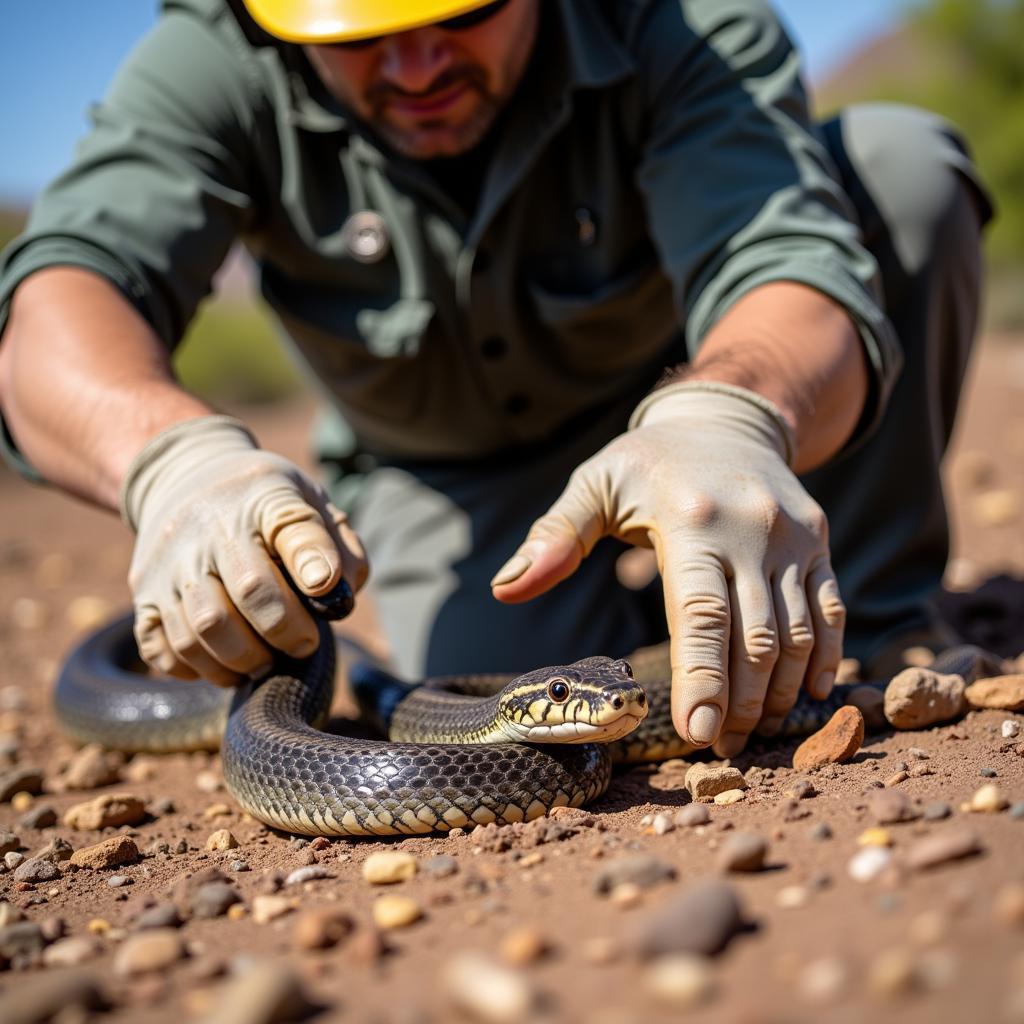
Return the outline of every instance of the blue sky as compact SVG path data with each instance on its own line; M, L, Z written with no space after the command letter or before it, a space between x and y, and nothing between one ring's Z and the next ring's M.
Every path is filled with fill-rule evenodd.
M0 137L4 142L4 153L0 158L0 201L25 201L63 167L85 127L84 109L101 96L120 58L156 18L157 0L49 0L43 3L4 0L0 46ZM897 20L902 0L858 0L854 3L831 3L826 0L776 0L776 5L803 47L811 80L818 80L850 51Z

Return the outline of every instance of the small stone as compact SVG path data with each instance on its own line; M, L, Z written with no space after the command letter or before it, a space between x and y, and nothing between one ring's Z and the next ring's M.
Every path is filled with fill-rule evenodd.
M797 885L785 887L779 891L776 897L776 905L782 909L797 909L807 905L810 899L810 894L807 888Z
M720 793L732 790L746 790L747 784L740 770L732 767L719 767L698 763L689 768L685 777L685 785L694 800L711 799Z
M868 968L867 983L867 990L877 997L889 999L904 995L916 988L918 983L916 963L911 951L904 949L891 949L880 953Z
M0 964L6 960L29 960L39 955L47 942L39 924L33 921L20 921L9 925L0 931Z
M937 945L946 938L950 930L950 920L948 915L940 910L928 910L919 914L912 919L908 929L908 933L911 939L916 945L924 947Z
M598 936L584 940L580 950L585 961L595 966L607 966L617 959L619 955L619 946L612 938L605 936Z
M380 897L373 903L372 910L373 918L377 927L385 930L406 927L420 920L423 916L423 911L419 903L412 899L404 896L388 894Z
M139 859L140 854L136 844L132 838L126 835L117 835L96 844L79 849L71 855L69 863L76 867L95 870L134 862Z
M706 805L694 803L685 806L675 813L673 820L676 825L682 827L692 827L707 824L712 818Z
M322 865L316 864L301 867L294 870L287 875L284 881L285 886L299 885L306 882L330 878L332 877L330 871Z
M890 788L896 786L909 778L909 772L906 770L900 770L889 776L883 781L883 787Z
M619 885L630 883L641 889L650 889L657 885L675 878L676 872L673 866L653 856L642 854L612 860L598 872L594 882L594 890L601 894L608 894Z
M847 705L838 709L824 727L801 743L793 755L793 767L802 772L831 763L843 763L854 757L859 750L864 738L865 730L864 716L856 706Z
M728 806L743 801L746 797L746 793L739 789L731 789L716 794L713 799L715 804L721 806Z
M133 935L126 939L116 952L113 963L113 974L120 976L131 976L164 969L185 956L185 948L181 938L176 931L169 929L156 929Z
M95 958L102 953L102 946L96 939L90 936L71 936L57 941L45 949L43 953L43 964L49 967L66 967L77 966Z
M967 687L965 697L971 707L982 709L986 708L1017 712L1024 711L1024 674L1017 674L992 677L978 680Z
M922 816L926 821L935 821L942 820L949 817L952 813L952 809L951 805L944 801L932 801L925 805L923 809Z
M111 926L110 922L102 918L94 918L89 920L86 927L89 933L95 935L107 935L111 930Z
M20 838L15 834L0 828L0 855L17 851L21 845Z
M909 867L915 870L925 870L952 861L981 853L983 848L977 836L965 830L950 830L919 840L907 851L906 860Z
M205 808L203 814L203 818L207 820L211 820L218 817L225 817L232 816L234 812L228 804L224 803L214 803Z
M818 841L825 841L833 838L833 832L831 828L827 823L822 821L815 824L810 830L809 834L811 839Z
M63 819L66 827L78 830L98 830L106 827L137 824L145 818L145 807L142 801L131 794L122 792L102 795L91 801L74 805L66 811Z
M11 805L13 810L18 813L24 812L31 808L33 801L33 795L26 791L18 791L11 798Z
M54 862L44 858L35 858L25 861L14 870L14 881L19 882L39 883L52 881L62 878L61 871Z
M642 890L635 883L625 882L614 887L609 895L610 902L621 910L630 909L639 905L643 898Z
M690 954L673 954L660 957L646 967L642 979L642 985L649 994L659 1002L677 1009L688 1009L707 1002L714 993L714 978L711 966L707 958Z
M424 873L436 878L449 877L458 873L459 865L457 858L449 855L440 854L428 858L422 862L421 867ZM524 861L520 861L521 866Z
M297 919L293 932L293 942L296 947L303 950L325 949L335 946L352 932L354 925L351 917L340 907L317 907L305 912Z
M98 744L89 744L78 751L64 772L60 782L66 790L90 790L117 782L120 778L120 768L123 761L122 756L109 752Z
M736 872L760 871L763 867L768 848L768 842L757 834L740 832L729 836L722 848L719 860L720 867L725 871Z
M107 880L107 885L112 888L118 888L133 884L133 880L130 876L124 875L115 875L110 876Z
M671 953L689 953L710 956L721 952L736 934L747 927L738 896L731 886L721 882L703 881L691 885L665 899L639 922L633 944L640 957L648 958Z
M1011 882L1002 886L996 894L993 907L993 913L997 922L1005 927L1018 928L1024 927L1024 883L1016 882Z
M11 801L16 794L23 792L33 795L38 794L42 791L43 774L38 768L11 768L0 773L0 803Z
M843 961L834 957L830 957L812 961L801 973L798 980L798 988L803 998L810 1002L821 1004L832 1003L838 1000L847 984L849 973Z
M1001 735L1003 739L1016 739L1020 734L1020 726L1019 722L1012 720L1004 720L1001 724Z
M109 600L96 595L82 595L73 599L67 607L65 614L69 626L77 633L84 633L93 630L103 624L111 615L113 610Z
M252 903L252 917L256 924L266 924L288 913L296 908L298 902L292 898L275 895L262 894L254 897Z
M872 846L891 847L893 844L893 839L890 832L880 827L874 827L868 829L861 833L857 840L858 846Z
M220 829L210 834L206 841L205 847L207 851L214 852L219 852L237 848L239 843L229 829Z
M1011 805L1009 812L1009 817L1015 820L1024 820L1024 801L1018 801Z
M442 971L442 986L449 999L459 1011L482 1024L518 1024L529 1019L539 996L526 977L476 952L462 952L453 957Z
M816 788L811 780L804 778L797 778L788 784L784 791L784 796L797 800L809 799L818 794Z
M92 1012L106 1009L108 1004L100 988L101 978L92 970L69 969L42 973L34 976L26 974L19 978L17 986L8 987L0 999L0 1018L10 1024L35 1024L46 1021L83 1021L93 1019Z
M25 860L24 855L18 851L10 851L4 854L4 862L7 869L12 871L19 867Z
M670 815L664 812L660 812L654 816L651 825L652 832L656 835L664 835L674 830L675 825Z
M44 847L35 854L36 857L48 860L58 864L70 860L74 852L72 846L60 836L54 836Z
M121 774L125 781L132 783L148 782L158 777L158 763L154 758L143 755L137 755L123 767Z
M298 974L286 963L264 959L250 961L241 972L224 986L206 1020L218 1024L280 1024L284 1022L307 1020L322 1008L313 1003L306 994Z
M353 963L367 966L371 966L379 962L388 951L389 947L387 942L382 934L376 927L361 927L346 945L346 955Z
M907 773L909 778L920 778L934 775L935 771L932 767L926 764L914 764L909 769Z
M516 929L504 936L499 946L499 957L508 965L514 967L524 967L540 961L550 950L550 943L542 932L535 928L524 926Z
M143 910L134 920L133 925L136 930L147 930L161 928L176 928L181 926L182 920L177 907L171 903L161 903Z
M235 873L239 873L248 872L250 869L250 865L245 860L239 859L230 861L229 870Z
M979 776L987 778L993 778L997 777L997 772L993 769L986 767L984 767L979 770Z
M969 803L963 806L965 810L978 813L997 813L1005 809L1009 802L997 785L989 783L979 788L973 795Z
M224 788L223 780L219 775L214 772L207 770L198 772L195 778L195 786L202 792L207 794L211 794Z
M23 915L20 909L5 901L0 901L0 928L4 928L23 919Z
M410 879L416 874L418 865L416 858L410 854L396 851L372 853L364 862L362 868L363 879L372 884L393 884Z
M231 885L225 882L212 882L201 886L194 895L191 904L192 915L196 918L205 919L218 917L226 913L229 907L241 901L241 897Z
M962 717L967 707L964 694L967 687L961 675L943 675L926 668L908 668L893 678L886 689L885 698L885 715L890 724L899 729L921 729L928 726Z
M54 826L58 820L56 810L50 804L41 804L30 810L19 819L19 827L40 830Z
M879 825L914 821L921 816L906 794L898 791L882 789L871 793L868 798L869 811Z
M847 868L850 875L855 881L867 882L876 878L886 870L892 862L892 855L887 848L876 846L866 846L853 856L848 863Z

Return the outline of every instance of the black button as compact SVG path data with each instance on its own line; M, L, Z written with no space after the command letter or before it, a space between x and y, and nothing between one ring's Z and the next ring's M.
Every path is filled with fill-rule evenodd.
M481 342L480 349L483 356L488 359L495 360L502 358L507 352L509 346L503 337L497 335L493 335L486 338Z
M505 410L510 415L516 416L526 412L530 405L530 399L525 395L518 393L508 397L505 402Z

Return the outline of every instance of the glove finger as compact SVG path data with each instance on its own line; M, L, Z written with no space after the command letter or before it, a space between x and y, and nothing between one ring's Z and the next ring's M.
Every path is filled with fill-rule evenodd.
M259 676L269 670L272 664L272 654L240 614L228 595L221 580L209 574L202 574L196 580L182 585L181 594L183 613L198 641L209 656L232 673L244 676Z
M757 730L761 735L773 735L778 732L784 718L794 705L806 674L808 663L814 644L814 636L804 583L795 564L790 564L772 586L779 633L779 655L770 681L762 720Z
M732 609L729 666L729 703L721 733L713 749L721 757L733 756L743 749L750 734L761 718L772 673L778 658L778 637L771 591L762 571L758 569L736 577L730 589L730 600Z
M363 545L357 534L348 523L348 518L345 512L339 509L332 502L326 502L327 514L337 533L338 545L342 555L342 575L352 588L353 593L357 593L366 583L369 573L369 564Z
M672 716L677 733L689 742L701 747L710 745L717 737L729 706L729 686L728 673L731 615L728 583L721 567L716 561L703 562L683 559L676 562L667 554L662 561L667 615L671 638L670 645L672 669Z
M199 676L186 664L177 658L167 638L159 609L153 605L142 605L136 608L133 630L139 655L147 665L160 674L187 680L195 680Z
M806 688L813 697L823 700L831 691L842 655L843 632L845 627L846 609L839 592L838 583L828 559L823 559L808 573L807 594L813 622L815 645L810 657L806 677Z
M244 677L222 665L207 652L200 641L182 603L178 601L169 604L161 610L164 631L168 642L177 659L189 667L198 677L220 686L234 686L242 682Z

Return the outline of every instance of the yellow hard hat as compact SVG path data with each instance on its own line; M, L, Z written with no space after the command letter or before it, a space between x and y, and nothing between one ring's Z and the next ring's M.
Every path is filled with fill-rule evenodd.
M270 34L285 41L299 43L324 43L352 41L404 31L463 14L487 5L492 0L244 0L247 9L257 23Z

